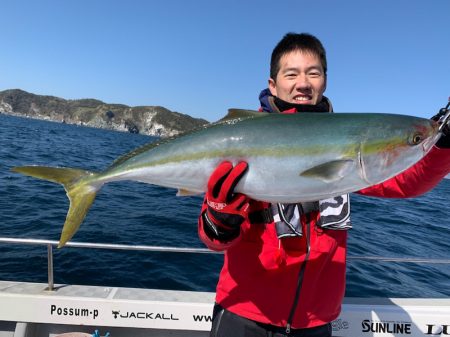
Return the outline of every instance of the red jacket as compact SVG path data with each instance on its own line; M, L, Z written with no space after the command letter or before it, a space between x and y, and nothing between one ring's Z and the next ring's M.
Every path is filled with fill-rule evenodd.
M216 291L216 302L233 313L260 322L285 327L294 301L301 266L305 259L307 234L297 237L278 239L274 223L256 225L245 222L238 238L227 244L212 240L206 235L199 220L199 237L212 250L225 250L225 256ZM303 233L307 233L307 226L309 226L310 254L305 267L299 298L292 321L292 328L301 328L319 326L332 321L339 316L345 288L347 231L321 229L315 225L320 216L319 212L311 212L308 220L304 214L302 219ZM357 193L370 196L394 198L414 197L431 190L450 170L450 149L441 149L434 147L425 157L413 166L397 176L383 183L365 189ZM263 203L253 200L250 205L250 211L264 207Z

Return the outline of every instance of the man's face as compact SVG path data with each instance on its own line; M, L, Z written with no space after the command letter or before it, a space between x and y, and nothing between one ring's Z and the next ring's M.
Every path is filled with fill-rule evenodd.
M320 102L326 87L326 76L319 58L311 53L306 53L299 51L293 51L282 56L279 62L280 69L275 79L269 78L269 89L273 95L287 102L297 104L309 104L314 105Z

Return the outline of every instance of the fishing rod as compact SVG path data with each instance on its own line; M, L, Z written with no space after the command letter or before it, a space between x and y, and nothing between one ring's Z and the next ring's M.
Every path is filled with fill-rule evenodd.
M439 110L438 114L435 115L432 119L436 121L440 124L439 129L439 131L442 135L444 132L444 128L449 128L450 126L450 97L449 97L447 105Z

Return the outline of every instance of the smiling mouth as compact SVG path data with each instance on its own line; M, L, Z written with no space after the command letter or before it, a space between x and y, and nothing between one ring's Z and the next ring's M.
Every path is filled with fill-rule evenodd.
M312 97L310 96L297 96L293 98L294 102L299 103L308 102L312 100Z

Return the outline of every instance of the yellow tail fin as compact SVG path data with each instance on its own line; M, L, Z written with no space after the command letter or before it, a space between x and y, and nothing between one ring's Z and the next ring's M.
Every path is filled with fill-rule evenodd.
M63 228L58 247L59 248L63 247L67 241L71 239L78 229L85 217L96 196L97 191L101 188L101 184L95 184L94 173L87 171L69 168L65 168L37 166L12 167L12 171L38 178L58 183L63 185L70 201L70 205Z

